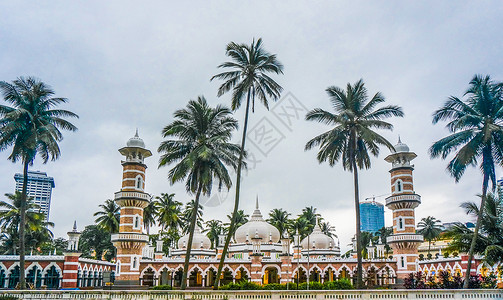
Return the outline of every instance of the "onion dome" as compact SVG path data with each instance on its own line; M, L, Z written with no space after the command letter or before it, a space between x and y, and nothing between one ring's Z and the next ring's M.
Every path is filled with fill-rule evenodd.
M395 150L394 154L395 153L404 152L409 152L410 150L408 146L406 144L402 143L400 137L399 138L398 143L394 146Z
M259 209L258 200L257 196L256 204L256 208L251 217L249 222L246 223L238 228L235 233L235 239L237 243L242 243L251 242L251 238L261 238L261 243L266 243L270 241L273 243L278 243L280 239L280 233L278 229L274 226L268 223L264 220L262 215Z
M138 129L137 128L135 136L129 139L127 143L127 147L132 147L145 148L145 144L143 140L139 137L138 133Z
M322 232L320 227L318 224L318 220L316 220L316 224L314 228L312 233L301 241L301 245L303 249L326 249L335 248L336 246L334 239L327 235Z
M199 227L196 226L193 237L191 250L192 249L210 249L211 245L211 241L210 240L206 235L201 232ZM189 238L189 234L186 234L179 239L177 245L179 250L180 249L186 248Z

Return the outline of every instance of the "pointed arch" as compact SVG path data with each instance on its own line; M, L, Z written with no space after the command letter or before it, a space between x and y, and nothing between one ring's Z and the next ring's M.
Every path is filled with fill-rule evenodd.
M42 274L41 274L43 278L45 276L52 266L54 266L56 270L57 270L61 277L63 273L61 269L56 262L52 262L48 265L47 265L45 269L43 269Z
M143 277L145 273L146 273L149 268L153 271L154 275L155 273L156 275L157 271L152 265L153 264L149 264L145 267L144 267L140 274L140 277Z

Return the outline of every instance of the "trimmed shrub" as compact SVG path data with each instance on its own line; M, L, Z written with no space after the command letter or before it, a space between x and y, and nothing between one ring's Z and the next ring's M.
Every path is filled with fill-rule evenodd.
M271 283L272 284L267 284L261 287L265 290L286 290L286 286L285 284Z
M261 290L262 288L262 286L258 284L252 282L246 281L242 281L238 283L230 283L226 285L219 287L220 290Z
M346 278L341 278L341 279L334 281L328 281L323 284L323 289L326 290L349 290L354 288L350 280Z
M12 296L1 296L0 294L0 300L18 300L19 298Z

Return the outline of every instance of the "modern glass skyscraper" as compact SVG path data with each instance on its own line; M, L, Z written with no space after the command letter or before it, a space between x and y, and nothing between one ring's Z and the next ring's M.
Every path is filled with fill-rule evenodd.
M54 178L47 176L47 173L38 171L28 171L28 179L27 192L29 197L33 197L35 203L41 207L41 211L46 215L46 219L49 220L50 205L51 201L52 188L55 188ZM17 172L14 177L16 184L16 190L21 192L23 187L23 175Z
M385 225L384 220L384 205L374 201L361 201L359 205L360 207L360 212L361 224L360 228L362 232L363 231L375 233Z

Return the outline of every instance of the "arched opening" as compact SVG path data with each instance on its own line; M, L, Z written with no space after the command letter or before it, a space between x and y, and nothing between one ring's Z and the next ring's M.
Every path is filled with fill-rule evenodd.
M49 270L47 272L44 278L44 283L47 287L49 289L54 289L59 288L60 279L60 275L58 271L55 266L51 266Z
M77 287L81 287L82 285L82 273L80 269L79 269L77 273Z
M335 277L335 273L333 269L330 266L325 272L323 279L325 282L328 281L334 281Z
M202 287L202 278L203 278L201 270L200 270L197 268L195 268L189 275L189 284L187 284L191 287Z
M396 186L397 192L402 192L403 188L402 182L401 180L397 180Z
M183 275L183 271L182 269L178 269L175 273L174 275L173 286L176 287L180 287Z
M170 285L171 287L171 273L168 269L164 268L160 273L159 280L159 285Z
M206 286L208 287L213 286L215 281L216 275L216 271L212 269L209 269L206 273Z
M399 230L403 230L404 229L403 218L401 217L399 217L398 222L398 226Z
M348 269L344 267L345 268L342 268L339 275L339 279L350 279L350 274Z
M236 271L236 275L235 278L236 282L246 281L250 280L249 279L248 273L245 268L241 267Z
M373 287L377 285L377 270L373 266L369 268L367 272L367 277L366 279L368 288L369 287Z
M233 282L234 276L233 278L232 270L231 272L230 268L226 267L223 271L220 280L223 286L229 283Z
M137 178L137 183L136 185L137 189L143 189L142 178L143 177L139 176Z
M154 286L154 271L153 269L149 267L144 273L142 279L142 285L147 286Z
M307 282L307 275L304 269L300 268L300 270L296 270L293 274L293 281L296 283L300 283Z
M19 266L15 266L10 272L8 278L9 276L8 283L8 288L12 289L16 287L19 282L20 271L20 267Z
M5 286L6 278L6 274L5 270L1 269L0 272L0 288L4 288Z
M135 229L139 229L140 225L140 218L139 216L135 216L134 223L134 227Z
M263 284L278 283L279 283L280 276L279 276L277 268L273 267L268 267L264 270L263 279Z
M311 283L312 282L320 282L320 271L316 268L315 268L311 270L309 279Z
M26 281L30 288L40 288L42 284L42 275L41 277L42 270L40 269L36 266L32 267L34 268L30 268L28 272L27 271Z

